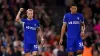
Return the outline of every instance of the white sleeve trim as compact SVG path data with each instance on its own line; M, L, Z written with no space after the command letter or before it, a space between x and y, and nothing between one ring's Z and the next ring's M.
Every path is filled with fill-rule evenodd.
M80 21L83 23L84 23L84 21Z
M19 23L23 24L23 22L21 20L20 18Z
M37 28L41 28L39 27L41 26L37 27Z
M68 23L64 22L62 22L66 24Z
M22 25L24 29L24 23L26 22L22 22Z

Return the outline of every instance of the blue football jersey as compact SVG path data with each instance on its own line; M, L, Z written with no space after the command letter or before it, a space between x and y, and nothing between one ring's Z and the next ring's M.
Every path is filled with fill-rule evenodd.
M37 30L36 30L40 25L38 20L34 19L30 20L26 19L22 18L24 19L21 19L22 24L23 22L24 35L24 42L27 43L32 44L36 44L37 42Z
M82 14L78 13L74 14L69 13L65 14L63 19L63 23L66 23L67 25L67 31L66 32L67 38L75 38L80 37L81 27L81 22L84 22L84 19Z

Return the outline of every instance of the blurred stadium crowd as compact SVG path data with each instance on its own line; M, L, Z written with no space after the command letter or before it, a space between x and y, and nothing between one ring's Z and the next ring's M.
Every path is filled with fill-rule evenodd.
M94 56L100 56L100 0L0 0L0 56L24 56L23 45L24 45L23 40L23 30L22 25L16 22L15 23L15 18L19 9L19 8L23 7L25 9L23 13L22 12L21 17L26 17L26 11L29 7L30 8L34 9L34 18L38 19L40 21L41 27L42 28L45 40L44 45L40 45L40 41L39 43L40 38L38 37L39 33L37 34L39 47L39 54L46 56L65 56L66 54L65 50L66 44L65 46L66 38L64 38L64 42L63 45L58 45L59 40L60 36L60 32L62 24L63 17L64 13L70 12L69 11L69 6L73 3L77 4L78 8L78 12L82 13L84 15L86 28L85 35L83 38L84 44L85 47L92 48L91 53ZM85 48L83 52L86 51ZM45 52L44 54L41 52Z

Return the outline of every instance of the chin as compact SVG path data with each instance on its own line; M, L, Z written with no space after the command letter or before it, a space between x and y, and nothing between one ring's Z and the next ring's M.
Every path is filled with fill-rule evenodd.
M76 12L72 12L75 14L76 14Z
M32 19L32 17L29 17L29 19Z

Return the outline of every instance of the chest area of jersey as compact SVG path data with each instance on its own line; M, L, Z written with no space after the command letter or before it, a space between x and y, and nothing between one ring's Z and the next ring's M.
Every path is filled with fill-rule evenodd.
M25 22L24 25L24 29L27 30L36 30L37 26L38 25L34 22Z
M78 16L71 15L70 17L69 15L67 22L68 20L68 24L80 24L81 18Z

